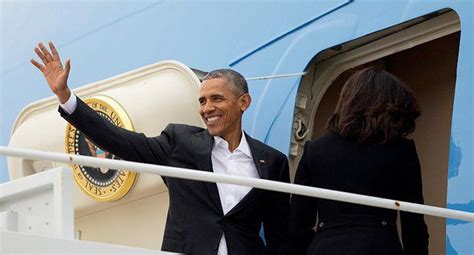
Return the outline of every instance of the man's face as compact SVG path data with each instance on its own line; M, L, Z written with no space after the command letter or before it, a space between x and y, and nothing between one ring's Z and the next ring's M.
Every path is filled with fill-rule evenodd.
M242 114L248 107L250 103L250 96L246 94L238 96L227 79L221 78L214 78L216 79L205 80L201 85L199 101L200 105L200 114L206 125L210 134L214 136L220 136L227 139L241 130L241 120Z

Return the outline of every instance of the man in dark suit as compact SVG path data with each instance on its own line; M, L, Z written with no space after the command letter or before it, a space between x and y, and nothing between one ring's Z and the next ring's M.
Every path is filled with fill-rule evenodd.
M80 130L100 147L126 160L171 166L286 182L289 182L288 163L284 154L252 138L243 132L241 125L243 112L249 107L251 100L245 79L238 73L229 69L218 70L211 72L205 77L200 90L200 113L208 129L180 124L169 124L159 137L150 137L116 127L100 116L72 93L66 85L71 63L67 60L64 69L54 44L48 43L52 53L41 43L34 50L44 64L31 61L44 75L51 89L57 96L61 105L59 111L66 120ZM162 250L190 254L286 254L289 194L259 190L236 185L203 182L163 177L169 190L170 202ZM266 246L258 235L262 222L264 229Z

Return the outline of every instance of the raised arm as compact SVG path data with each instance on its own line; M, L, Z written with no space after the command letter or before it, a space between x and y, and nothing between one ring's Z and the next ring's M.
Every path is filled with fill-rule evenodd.
M68 59L65 64L64 69L61 62L60 57L53 43L49 41L50 53L48 50L43 44L44 43L39 43L37 47L36 46L34 50L38 56L41 60L43 64L41 64L33 59L31 59L31 63L39 69L43 74L50 88L54 94L58 97L59 101L63 104L70 98L71 92L67 85L67 80L69 75L70 69L70 60Z
M143 134L132 132L116 126L98 114L85 103L78 98L73 112L68 111L60 106L59 111L62 117L82 132L98 146L102 149L126 160L157 164L164 164L166 163L173 145L173 126L169 125L160 136L149 138ZM53 43L49 42L50 51L41 43L35 48L35 52L41 60L43 65L32 59L31 63L37 67L43 74L51 90L58 98L61 104L67 102L71 95L71 92L67 85L67 81L70 70L70 60L66 61L64 69L58 53Z

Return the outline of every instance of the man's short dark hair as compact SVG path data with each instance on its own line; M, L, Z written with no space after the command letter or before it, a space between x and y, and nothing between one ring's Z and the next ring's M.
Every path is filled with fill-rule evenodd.
M231 85L235 91L238 96L248 93L248 86L246 81L244 77L238 72L231 69L218 69L210 72L203 78L203 81L212 79L221 78L226 79Z

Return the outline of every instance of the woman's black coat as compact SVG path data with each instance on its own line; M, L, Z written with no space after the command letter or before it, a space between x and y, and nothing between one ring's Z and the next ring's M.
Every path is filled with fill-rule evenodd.
M332 132L305 144L303 156L299 164L294 183L310 186L398 200L423 204L422 186L420 166L414 142L408 139L401 139L396 142L385 144L356 143ZM316 254L320 255L333 254L378 254L403 254L396 227L397 211L329 200L293 195L291 204L290 223L291 249L293 254ZM428 254L428 234L423 215L401 212L401 221L403 248L406 255L419 255ZM313 229L316 223L316 214L318 219L317 233Z

